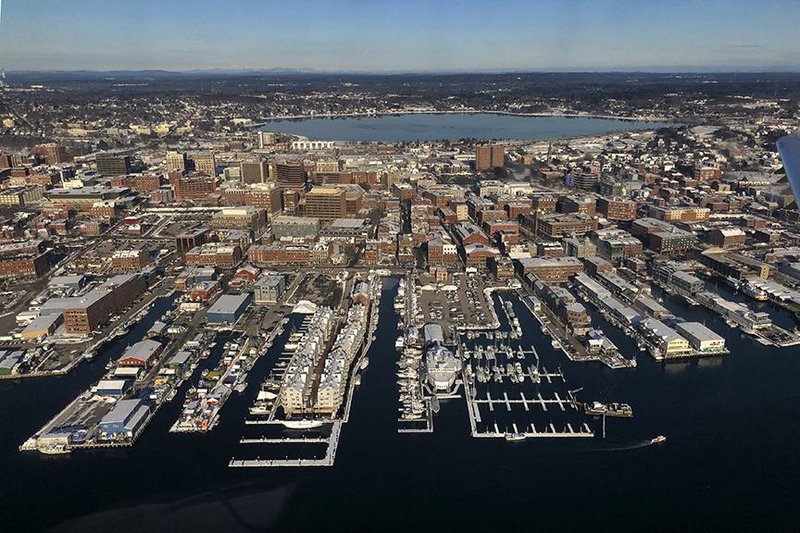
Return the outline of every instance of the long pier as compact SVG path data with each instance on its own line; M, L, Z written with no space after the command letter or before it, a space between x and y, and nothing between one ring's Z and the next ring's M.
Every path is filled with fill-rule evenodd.
M595 436L588 424L583 423L576 429L568 422L563 429L557 429L553 423L549 423L541 428L537 428L532 422L530 425L523 432L515 431L514 434L529 438L591 438ZM494 427L494 431L489 431L474 433L473 436L479 438L507 438L508 433L500 431L495 422ZM516 430L516 424L514 426Z
M324 443L329 442L327 438L318 437L306 438L273 438L261 437L259 438L241 438L239 442L242 444L306 444L304 443L315 444Z
M231 468L265 468L288 467L329 467L333 465L335 460L342 424L342 420L335 420L332 425L332 429L330 437L322 440L329 443L324 457L319 459L306 459L302 458L288 459L231 459L228 465Z

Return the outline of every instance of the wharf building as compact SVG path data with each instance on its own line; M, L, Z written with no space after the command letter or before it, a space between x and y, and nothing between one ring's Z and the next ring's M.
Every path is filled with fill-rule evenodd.
M684 322L676 325L676 330L688 340L693 349L701 353L719 353L725 350L725 339L699 322Z
M117 367L137 367L147 369L152 367L157 361L158 357L164 349L163 345L156 341L147 339L138 342L128 347L116 362Z
M703 280L687 272L681 270L680 265L672 262L659 262L651 264L651 270L654 278L662 283L678 290L684 294L691 295L703 291L705 286Z
M655 352L653 355L659 358L667 359L675 357L681 357L691 353L691 349L688 340L682 336L676 331L659 320L648 318L639 322L639 329L644 338L650 343Z
M326 347L334 326L333 311L330 307L319 307L309 321L307 329L297 344L292 357L286 368L279 397L285 413L289 414L302 413L313 409L313 373L325 351Z
M99 424L100 440L129 440L134 438L143 427L147 420L149 412L149 407L140 399L126 399L117 401L112 410L101 419Z
M771 328L773 323L769 314L765 312L756 312L752 311L747 307L737 302L728 301L721 297L709 292L704 291L696 295L697 300L701 303L747 331L757 331Z
M759 277L763 279L768 279L770 272L770 265L766 263L741 255L732 253L726 253L719 250L705 250L697 256L700 263L707 267L720 276L729 278L741 281L753 277Z
M88 335L94 331L101 325L108 322L111 317L129 306L146 291L147 285L145 278L139 274L116 275L97 288L82 296L62 298L51 298L43 304L40 313L44 315L57 314L63 315L66 334Z
M363 342L366 331L368 316L368 307L361 303L357 303L348 310L346 321L339 332L333 345L325 360L317 391L315 410L324 413L336 413L342 405L345 396L348 374L354 359Z
M535 283L535 291L549 309L555 315L571 330L574 335L582 335L588 332L591 328L591 320L584 306L566 289L561 287L552 286L540 281Z

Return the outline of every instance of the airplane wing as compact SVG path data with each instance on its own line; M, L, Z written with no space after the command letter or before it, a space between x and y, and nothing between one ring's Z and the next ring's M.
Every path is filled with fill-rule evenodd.
M787 177L796 201L797 205L800 206L800 131L784 137L783 137L776 142L778 150L783 162Z

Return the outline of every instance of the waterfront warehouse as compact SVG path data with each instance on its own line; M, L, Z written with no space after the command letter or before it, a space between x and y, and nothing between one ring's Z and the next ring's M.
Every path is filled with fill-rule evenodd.
M251 294L242 294L238 295L222 295L209 309L207 314L208 322L221 324L224 323L232 324L236 322L248 306L251 299Z
M684 322L676 325L676 330L687 339L694 349L700 352L713 353L719 353L725 349L725 339L699 322Z
M108 414L104 416L100 422L100 429L101 437L105 440L110 440L129 439L134 437L141 428L146 420L149 408L138 399L130 399L128 400L120 400Z

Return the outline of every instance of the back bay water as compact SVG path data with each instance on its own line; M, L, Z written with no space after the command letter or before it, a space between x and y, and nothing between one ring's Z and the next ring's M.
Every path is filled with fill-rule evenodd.
M588 530L637 531L795 529L800 506L797 501L800 466L796 444L800 435L800 354L795 350L762 346L702 309L688 307L675 297L666 297L665 306L687 319L702 321L726 338L731 356L663 366L641 352L636 369L611 371L597 364L571 363L554 350L524 306L514 303L528 345L534 344L544 360L562 365L571 389L583 387L579 399L629 402L635 410L634 420L608 420L608 438L576 441L535 439L510 444L500 439L471 439L464 400L443 401L433 434L397 435L397 392L394 342L397 317L391 305L396 283L388 280L381 297L381 323L369 354L370 364L356 393L349 423L344 426L334 467L322 469L240 470L227 468L228 459L239 453L247 410L276 353L261 359L251 371L247 391L231 398L222 410L220 424L207 435L176 435L167 433L178 414L185 389L159 412L133 449L77 452L66 458L19 453L16 447L79 393L101 376L106 362L144 334L170 304L162 299L126 338L108 346L92 363L82 365L67 377L0 383L0 472L0 531L37 531L53 527L60 531L363 531ZM634 342L595 316L595 320L627 356L637 349ZM669 441L656 447L646 444L656 434L666 434ZM220 356L220 340L210 359Z

